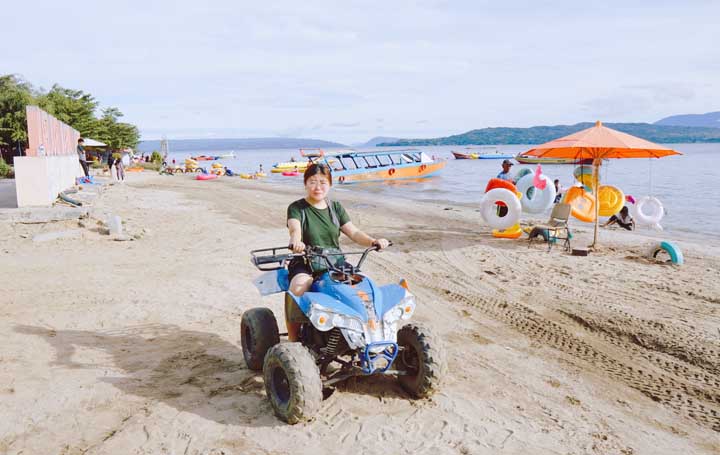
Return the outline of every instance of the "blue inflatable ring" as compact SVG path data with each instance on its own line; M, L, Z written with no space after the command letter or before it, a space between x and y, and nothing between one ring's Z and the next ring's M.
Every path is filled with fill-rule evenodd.
M650 259L655 259L660 251L665 251L670 257L672 263L678 265L682 265L684 262L684 258L682 252L678 246L673 243L667 241L663 241L653 245L649 251L648 255Z

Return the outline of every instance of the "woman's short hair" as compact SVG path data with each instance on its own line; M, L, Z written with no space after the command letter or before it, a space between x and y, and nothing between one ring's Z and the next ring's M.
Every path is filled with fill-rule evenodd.
M326 176L331 186L332 184L332 175L331 170L329 166L323 163L313 163L309 165L304 173L304 183L307 183L308 179L314 175L318 174Z

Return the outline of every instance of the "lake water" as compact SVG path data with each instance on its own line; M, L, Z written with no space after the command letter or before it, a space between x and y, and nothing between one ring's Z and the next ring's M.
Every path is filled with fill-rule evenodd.
M653 195L662 202L666 210L666 214L661 223L665 231L691 237L720 240L720 195L715 185L720 182L720 144L699 143L695 144L673 144L669 146L684 154L660 159L619 159L605 161L601 169L601 183L617 186L636 199L646 195ZM408 199L467 205L477 204L481 198L488 180L496 176L501 169L501 160L455 160L450 151L463 151L463 146L445 146L441 147L416 147L429 155L448 160L447 167L436 177L412 181L382 182L335 186L341 191L357 191L375 194L379 197L386 195ZM253 172L262 164L269 174L268 181L301 186L301 177L284 177L278 174L270 174L269 170L277 161L288 161L292 155L303 161L296 149L271 150L235 150L236 158L219 160L225 165L237 172ZM576 182L572 174L574 165L543 165L543 173L552 179L559 178L563 187L570 187ZM513 155L531 148L527 145L498 146L499 150ZM169 158L181 165L189 153L171 153ZM534 170L536 166L516 164L511 171L516 172L524 166ZM221 154L231 152L218 150L212 153ZM205 162L204 166L209 167L211 162Z

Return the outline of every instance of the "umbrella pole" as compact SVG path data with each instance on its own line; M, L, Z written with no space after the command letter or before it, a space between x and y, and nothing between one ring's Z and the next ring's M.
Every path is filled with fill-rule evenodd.
M595 221L593 241L591 248L597 248L598 244L599 213L599 200L598 196L599 188L599 170L601 159L597 158L593 160L593 190L595 198L594 210L595 212Z

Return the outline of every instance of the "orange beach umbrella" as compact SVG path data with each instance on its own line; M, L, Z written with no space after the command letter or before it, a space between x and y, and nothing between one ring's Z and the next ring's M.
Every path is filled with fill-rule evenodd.
M595 126L546 143L529 150L525 155L549 158L593 159L593 190L596 195L599 187L599 168L603 159L618 158L659 158L672 155L680 155L681 153L671 149L619 131L603 126L601 122L597 121ZM591 247L597 246L599 218L599 204L595 203L595 223L593 243Z

